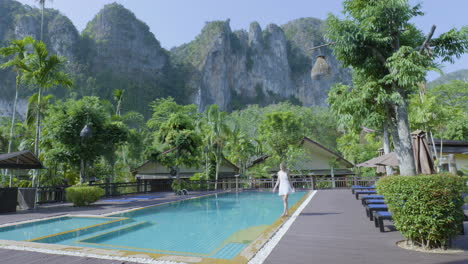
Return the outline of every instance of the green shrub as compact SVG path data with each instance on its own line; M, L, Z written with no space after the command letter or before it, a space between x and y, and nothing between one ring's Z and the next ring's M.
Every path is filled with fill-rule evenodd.
M465 204L467 204L468 206L468 195L466 196L465 196L464 200Z
M73 202L74 206L85 206L95 202L101 198L104 194L104 190L99 187L95 186L74 186L66 189L66 195L67 201Z
M462 208L463 202L462 197L463 185L463 181L461 177L448 174L440 175L400 176L389 176L381 178L376 185L378 193L384 196L389 209L393 216L394 225L406 239L418 245L428 248L446 248L450 243L452 239L460 233L462 221L464 216Z
M319 189L328 189L332 187L332 183L327 181L321 181L323 182L319 182L316 184L316 188Z
M186 189L188 189L189 185L186 181L178 179L175 180L174 179L171 185L173 191L177 194L179 190Z

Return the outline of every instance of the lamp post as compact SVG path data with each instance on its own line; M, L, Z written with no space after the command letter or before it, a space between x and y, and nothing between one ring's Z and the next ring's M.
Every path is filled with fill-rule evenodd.
M86 140L92 137L92 132L91 128L87 123L83 128L80 133L81 143L82 147L86 145ZM81 160L80 179L80 183L83 183L86 178L85 172L86 170L86 160L82 157L81 156Z

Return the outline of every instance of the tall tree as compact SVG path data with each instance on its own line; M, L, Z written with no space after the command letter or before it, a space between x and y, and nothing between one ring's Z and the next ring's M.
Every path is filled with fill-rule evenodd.
M72 79L65 73L61 70L65 63L65 59L54 54L50 56L45 44L41 41L35 41L33 44L33 53L26 57L26 64L24 78L30 83L38 87L37 100L36 126L35 145L35 154L39 157L39 144L41 129L41 109L39 108L42 104L42 95L43 91L47 91L47 89L58 86L71 87L73 84ZM35 177L33 177L33 184L35 184Z
M158 161L167 166L175 169L177 180L179 177L179 169L181 166L192 167L199 165L199 149L201 145L201 138L196 131L193 122L194 120L189 116L183 113L172 113L166 121L161 124L160 128L156 133L158 139L156 143L163 146L165 150L162 154L160 152L157 156Z
M426 37L410 20L415 17L423 15L420 4L411 7L407 0L346 0L343 4L343 18L331 14L327 19L327 36L333 43L333 53L347 67L352 67L355 73L362 80L375 84L372 88L378 96L374 98L364 97L360 104L361 108L373 109L376 104L380 105L392 133L392 137L400 165L400 174L405 175L415 175L415 169L408 118L408 95L418 91L418 86L423 82L427 70L436 66L434 59L453 62L454 58L462 55L468 48L468 27L464 27L460 30L453 29L441 35L437 38L432 38L435 29L435 25ZM360 90L364 88L356 85L352 88Z
M269 154L279 162L286 162L288 159L288 155L290 151L295 151L291 147L299 144L300 140L302 140L304 136L304 128L301 119L293 114L292 112L273 112L266 115L264 120L260 123L259 127L260 139L267 145Z
M216 164L215 173L215 190L217 189L217 185L219 174L220 165L223 161L224 157L223 151L225 147L229 137L231 131L227 125L226 120L226 113L219 110L218 105L211 105L206 111L206 117L208 130L207 137L208 146L209 150L213 155L215 159Z
M10 138L8 146L8 153L12 152L12 147L14 136L14 129L16 118L16 110L18 98L19 91L22 83L23 73L25 67L25 58L27 55L27 48L35 41L30 37L26 37L20 40L12 40L9 46L0 49L0 55L4 57L15 56L8 61L0 65L0 68L7 68L12 67L16 73L16 82L15 97L13 105L12 116L10 131Z
M120 120L121 116L121 109L124 96L124 91L126 90L120 89L115 89L113 92L114 101L116 102L115 110L115 114ZM126 159L125 146L123 145L122 144L121 149L122 157L124 164L125 166L126 164Z
M115 152L116 147L128 140L128 132L125 126L118 122L113 122L111 118L111 114L107 109L104 102L95 97L84 97L77 101L71 99L64 102L58 101L49 109L44 122L46 129L44 131L44 137L41 141L41 145L44 149L45 162L51 167L55 167L57 162L63 166L67 165L80 170L80 182L85 182L84 171L86 168L86 163L92 163L100 157L110 155ZM92 136L88 138L84 139L80 137L80 132L86 124L92 130Z
M114 101L116 102L116 106L115 107L116 109L115 114L120 117L121 115L121 109L122 105L123 97L125 90L121 89L115 89L113 92Z
M229 157L231 161L235 163L240 169L240 174L245 175L250 159L255 156L255 151L256 149L253 140L240 131L239 126L236 125L233 130L226 145L227 152L229 153L228 157Z
M40 37L40 41L43 41L43 36L44 20L44 16L45 4L46 0L35 0L37 3L38 1L41 7L41 28Z

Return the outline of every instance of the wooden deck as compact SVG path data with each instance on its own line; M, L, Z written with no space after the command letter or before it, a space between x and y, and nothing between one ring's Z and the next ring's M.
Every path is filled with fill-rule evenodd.
M455 246L462 248L466 251L460 254L437 254L423 253L401 249L394 244L403 239L398 231L390 231L391 223L385 222L387 232L381 233L367 217L361 202L355 199L350 190L325 190L318 192L302 212L268 257L264 263L273 264L303 264L307 263L328 264L357 264L376 263L380 264L409 263L416 264L445 263L450 264L461 263L468 264L468 235L461 236L455 242ZM466 233L468 233L468 222L464 222Z
M79 257L59 255L37 253L28 251L10 250L0 249L0 263L5 264L137 264L132 262L125 262L112 260L94 259L96 258Z

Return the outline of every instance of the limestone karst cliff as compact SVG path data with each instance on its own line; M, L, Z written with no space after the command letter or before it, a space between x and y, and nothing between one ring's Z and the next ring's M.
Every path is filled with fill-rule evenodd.
M112 101L112 89L126 89L123 111L136 110L148 116L151 110L147 105L156 98L171 96L181 103L197 103L202 111L208 104L218 104L223 111L239 109L250 103L263 105L288 100L294 103L309 106L326 106L327 92L334 83L340 82L349 83L351 79L350 71L341 67L329 48L309 50L314 46L324 43L321 20L313 18L301 18L280 26L271 24L262 29L257 22L252 22L248 30L232 31L229 20L208 22L197 37L193 41L174 48L169 51L164 49L145 23L141 21L130 11L121 5L113 3L105 6L88 24L80 34L69 19L55 10L47 8L45 14L44 41L52 52L68 58L67 70L75 79L76 87L70 91L58 88L50 91L58 97L92 95L97 95ZM0 45L6 45L9 40L30 35L38 39L40 34L40 10L24 5L12 0L1 0L0 5ZM5 116L14 93L14 74L8 70L0 70L0 106ZM321 63L329 68L311 78L311 70ZM33 92L26 89L20 93L23 99Z

